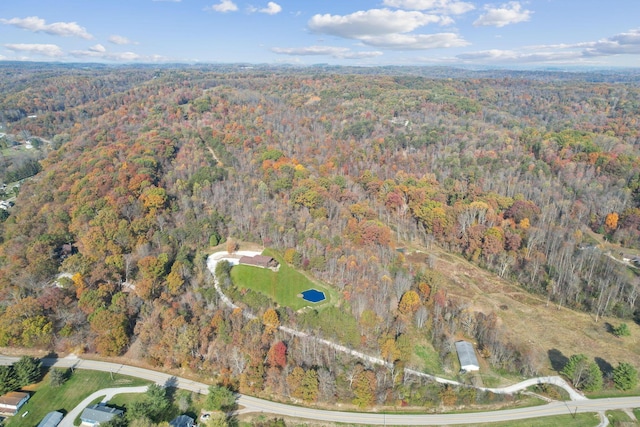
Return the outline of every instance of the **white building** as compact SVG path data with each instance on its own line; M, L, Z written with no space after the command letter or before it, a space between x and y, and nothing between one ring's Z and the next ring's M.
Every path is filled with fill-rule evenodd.
M460 361L461 371L467 372L472 371L479 371L480 367L473 346L470 342L464 341L459 341L455 343L455 344L459 360Z
M9 415L13 415L17 414L20 408L27 402L30 397L28 393L13 391L15 392L10 392L4 395L0 396L0 413Z

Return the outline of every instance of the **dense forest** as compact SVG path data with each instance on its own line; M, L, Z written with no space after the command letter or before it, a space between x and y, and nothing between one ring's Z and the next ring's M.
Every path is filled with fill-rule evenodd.
M33 136L43 140L41 155L12 154L9 144L0 145L4 167L0 176L7 183L34 175L22 182L15 204L0 224L0 346L34 347L115 356L126 354L153 365L205 372L219 382L249 393L265 392L310 401L350 401L362 406L402 399L414 405L453 399L449 388L402 376L402 368L415 363L415 339L435 351L438 369L450 375L456 363L453 342L464 337L475 340L486 362L495 369L526 375L546 372L547 366L527 343L511 339L498 313L476 310L447 291L452 280L438 265L434 249L460 257L554 305L590 314L597 323L602 316L632 323L640 317L640 285L634 259L640 252L640 87L635 74L616 81L610 74L500 73L438 72L431 76L423 69L367 69L200 67L88 67L4 64L0 66L0 124L14 142ZM282 260L339 291L341 303L321 311L295 312L256 295L244 303L259 316L252 320L220 303L205 261L215 246L249 241L278 253ZM275 311L279 322L384 358L398 369L376 367L274 329L265 319ZM458 394L460 401L487 401L494 397L475 395ZM409 254L417 250L430 255L416 262ZM638 363L638 353L629 353L626 361Z

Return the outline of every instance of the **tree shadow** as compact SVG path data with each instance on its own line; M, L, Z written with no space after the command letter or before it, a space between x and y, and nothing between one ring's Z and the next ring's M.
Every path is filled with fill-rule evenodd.
M569 360L560 350L556 349L548 349L548 355L551 365L552 369L557 372L560 372L568 362Z
M611 375L614 369L612 365L610 363L603 359L599 357L595 357L595 361L598 366L605 377Z
M614 326L608 322L605 322L604 325L604 327L607 333L609 333L613 334L614 330Z
M174 400L175 394L178 387L178 380L174 375L166 380L163 386L166 390L166 395L169 400L172 401Z

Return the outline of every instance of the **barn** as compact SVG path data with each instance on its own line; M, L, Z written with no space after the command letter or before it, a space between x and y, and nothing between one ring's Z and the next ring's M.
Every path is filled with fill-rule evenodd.
M479 371L480 367L475 352L473 345L469 342L465 341L459 341L455 343L455 344L459 360L460 361L461 371L465 372L474 371Z

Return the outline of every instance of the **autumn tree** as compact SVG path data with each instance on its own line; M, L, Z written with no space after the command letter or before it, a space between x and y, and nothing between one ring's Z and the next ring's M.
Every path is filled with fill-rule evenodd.
M286 355L287 351L287 347L285 343L281 341L278 341L271 346L267 354L267 363L271 366L282 368L286 367L287 359Z
M274 309L270 308L265 311L263 315L262 320L264 327L264 334L270 335L279 328L280 324L278 313Z
M298 393L300 397L306 402L313 402L317 400L318 396L319 389L318 374L315 369L307 369L302 379L300 387L298 389Z
M407 315L412 315L417 310L421 303L419 294L413 290L409 290L403 294L400 300L398 308L401 313Z
M287 377L286 381L290 392L291 396L295 397L299 397L300 395L298 391L300 388L305 375L304 369L298 366L296 366Z
M369 370L362 370L356 374L352 385L352 389L355 396L353 403L362 408L363 407L371 406L375 402L375 398L377 386L376 377L374 372Z
M108 309L100 309L93 314L89 320L92 331L97 335L95 341L97 351L102 354L108 356L112 356L119 355L125 349L129 342L129 338L127 330L128 319L124 313L115 313Z
M618 213L614 212L607 214L606 218L605 219L605 225L607 232L611 232L617 229L618 225L619 217Z

